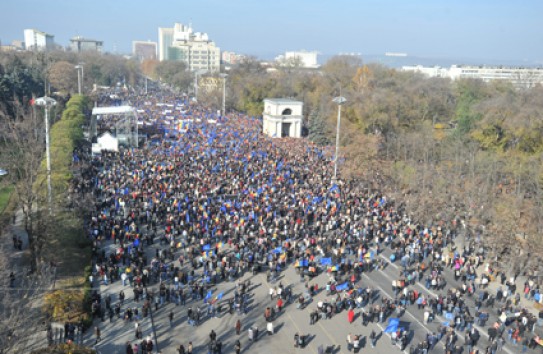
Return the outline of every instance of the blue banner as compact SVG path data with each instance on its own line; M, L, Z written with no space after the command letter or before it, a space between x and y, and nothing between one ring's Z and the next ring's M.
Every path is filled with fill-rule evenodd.
M389 333L396 332L398 329L400 321L398 318L390 318L387 326L385 330L384 331L385 333Z
M322 258L321 261L321 265L332 265L332 258Z

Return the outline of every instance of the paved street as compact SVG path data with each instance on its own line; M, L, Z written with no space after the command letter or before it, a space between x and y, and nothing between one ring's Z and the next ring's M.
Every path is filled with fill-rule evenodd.
M224 344L223 354L233 352L233 346L236 339L240 339L243 352L294 352L294 333L309 335L308 345L303 349L295 349L301 353L317 353L319 345L325 347L334 346L334 353L346 352L346 338L348 333L361 335L367 340L360 343L366 352L370 345L366 338L374 328L378 334L386 324L373 324L363 327L358 316L354 324L349 325L346 310L329 320L319 320L316 325L309 325L309 311L315 309L318 301L327 297L323 290L314 299L312 303L303 310L296 309L296 303L287 305L274 323L276 333L269 337L265 332L266 324L263 314L266 307L275 305L275 301L270 301L269 287L281 283L286 286L292 285L294 296L304 292L304 285L292 266L285 271L277 282L268 284L264 272L254 276L247 271L242 280L250 279L252 283L250 309L247 315L223 313L217 318L204 317L202 323L197 327L191 327L187 322L187 308L195 304L204 307L203 301L187 301L186 306L176 306L174 302L161 307L157 312L153 312L160 350L164 353L175 353L180 344L186 345L192 340L196 353L205 351L209 332L213 329ZM96 320L95 324L102 329L102 341L95 347L102 353L124 353L126 341L135 341L134 323L116 319L111 324L108 318L103 322ZM131 289L118 281L107 286L101 284L100 289L102 295L111 294L114 303L118 302L118 295L121 289L124 289L128 301L125 300L125 306L135 307ZM389 338L385 335L378 340L373 353L388 353L400 350L392 345ZM235 282L221 282L213 293L224 292L226 298L232 295ZM251 343L248 339L247 328L257 325L260 333L258 341ZM144 337L153 336L150 318L146 317L141 323ZM322 273L310 283L316 283L323 287L328 279L328 274ZM93 346L95 338L90 329L86 334L85 344ZM242 334L238 337L235 333L235 324L238 318L242 321ZM171 327L167 315L174 310L174 319ZM411 328L417 330L420 325L415 323ZM156 246L152 246L148 252L153 253Z
M176 349L182 344L186 346L192 341L195 353L206 352L209 332L213 329L223 344L223 353L233 353L233 345L238 338L241 342L242 352L285 352L318 353L319 345L325 348L333 346L333 353L347 353L346 338L348 333L362 335L361 347L363 352L374 353L389 353L400 352L399 346L393 346L387 333L380 335L375 348L370 347L368 336L373 328L379 335L385 327L387 323L370 323L367 327L363 326L358 312L353 324L348 323L346 310L329 320L321 319L314 325L309 325L309 312L315 309L317 301L326 299L325 291L321 290L310 305L303 310L296 309L296 303L288 304L274 322L276 334L269 336L265 333L266 323L263 314L266 307L275 305L275 301L270 300L269 289L280 282L285 286L292 286L294 298L305 290L294 267L290 266L275 283L267 283L265 273L262 272L254 276L247 271L241 279L251 281L250 295L251 299L249 313L245 315L229 314L226 310L216 318L203 317L200 326L192 327L187 322L187 309L195 305L201 306L204 314L206 308L202 300L187 301L186 306L177 306L173 303L162 306L153 314L160 353L177 353ZM102 329L102 341L95 346L102 353L124 353L127 340L135 343L134 322L126 322L120 319L115 319L111 323L107 317L104 322L95 319L95 324ZM446 320L440 316L429 324L423 324L423 311L411 305L401 318L401 325L407 327L412 335L407 349L403 352L408 353L409 345L416 344L425 339L425 335L430 332L436 333L440 324ZM392 280L398 277L399 269L396 264L390 264L383 270L375 270L370 273L364 273L359 282L363 287L369 285L378 291L375 297L377 304L383 294L390 298L394 298L391 288ZM118 294L122 288L127 296L124 308L142 306L133 302L133 292L129 286L122 286L121 281L108 285L100 284L102 296L111 294L114 305L118 300ZM235 282L219 282L213 290L213 294L224 293L224 300L233 296ZM308 345L303 349L294 349L294 333L302 333L309 336ZM150 336L154 339L150 317L146 317L140 322L144 338ZM482 336L477 346L483 353L488 343L488 337L486 328L477 327ZM323 290L329 276L327 273L322 273L310 282ZM259 326L259 339L255 342L249 342L247 330L252 326ZM95 340L92 329L85 335L85 344L92 346ZM510 354L520 353L520 348L507 344L503 351ZM424 294L437 295L418 282L414 287ZM242 332L240 336L235 335L235 323L239 318L242 324ZM446 272L448 286L459 285L454 282L451 272ZM443 345L439 342L431 353L443 353ZM153 255L158 247L156 243L147 249L148 255ZM174 311L174 319L170 327L168 316L170 311ZM497 316L492 311L489 323L493 323ZM458 333L459 344L463 344L463 333ZM108 244L107 249L112 250L113 246ZM388 250L381 257L386 258ZM156 283L152 288L158 289Z

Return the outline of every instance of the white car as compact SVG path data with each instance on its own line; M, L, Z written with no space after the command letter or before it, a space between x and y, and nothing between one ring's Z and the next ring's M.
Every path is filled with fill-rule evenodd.
M0 176L3 176L8 174L8 171L3 169L0 169Z

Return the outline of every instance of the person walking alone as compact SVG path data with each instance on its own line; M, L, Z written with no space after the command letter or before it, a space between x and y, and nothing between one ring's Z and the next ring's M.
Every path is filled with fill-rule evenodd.
M376 340L377 335L376 334L375 330L372 330L371 334L370 335L371 347L374 348L375 348Z
M95 343L96 345L100 340L101 342L101 332L97 325L95 328L95 334L96 338Z

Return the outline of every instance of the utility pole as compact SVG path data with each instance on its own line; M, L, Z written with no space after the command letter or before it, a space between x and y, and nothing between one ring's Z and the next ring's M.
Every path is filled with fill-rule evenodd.
M36 99L35 104L41 106L45 107L45 123L46 145L46 157L47 179L47 194L49 213L52 214L52 197L51 174L50 151L50 143L49 120L49 109L57 104L55 99L45 96Z
M152 328L155 339L156 348L156 352L158 353L160 352L159 347L158 337L156 333L156 330L154 322L152 307L153 303L152 305L153 300L150 301L149 311L151 323ZM148 294L149 292L147 286L145 286L146 293ZM159 296L157 293L155 296Z
M341 111L341 106L346 102L346 98L342 96L338 96L333 99L333 102L337 104L338 106L337 128L336 131L336 144L334 162L334 176L333 178L335 182L337 179L337 167L339 150L340 134Z
M81 64L79 64L74 67L77 71L78 77L78 94L80 95L82 94L82 90L83 72L83 65Z
M223 78L223 87L222 108L222 112L221 116L224 117L226 114L225 106L226 92L226 79L228 75L224 73L222 73L221 72L220 77Z

